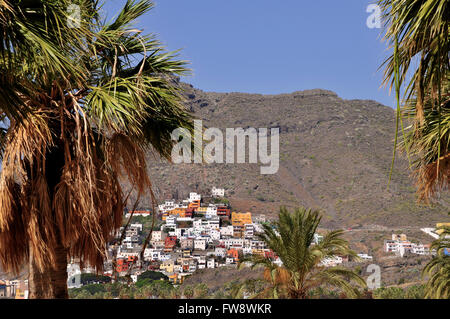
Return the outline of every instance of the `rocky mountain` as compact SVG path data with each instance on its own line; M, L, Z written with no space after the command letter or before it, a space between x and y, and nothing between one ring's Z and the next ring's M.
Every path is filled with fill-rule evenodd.
M406 161L401 155L397 156L392 179L388 190L388 176L392 156L395 121L394 110L375 101L369 100L344 100L334 92L318 89L294 92L290 94L269 95L238 93L223 93L205 92L180 82L185 92L186 107L199 119L203 120L203 126L219 128L225 136L225 128L279 128L280 161L278 173L271 175L260 175L260 164L169 164L149 156L150 172L158 200L162 201L169 198L182 199L192 190L208 195L213 186L225 188L227 197L236 210L273 215L277 213L280 205L295 207L299 205L321 208L324 212L324 223L329 226L376 225L392 226L413 225L430 225L445 218L448 205L444 200L432 207L416 204L415 192ZM150 205L143 200L141 206Z

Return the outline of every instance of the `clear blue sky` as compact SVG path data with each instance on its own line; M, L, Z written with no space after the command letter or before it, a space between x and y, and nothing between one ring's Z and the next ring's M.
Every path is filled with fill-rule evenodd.
M155 8L139 19L137 27L144 29L146 33L155 33L169 50L182 49L180 57L190 61L193 75L182 79L205 91L230 92L244 92L270 94L285 93L301 90L317 88L329 89L346 99L372 99L394 107L394 98L384 87L380 88L383 73L378 69L387 54L385 43L381 42L381 29L369 29L366 25L366 20L369 15L366 11L367 5L374 2L369 0L281 0L277 1L257 0L157 0ZM109 16L117 11L126 1L120 0L110 0L105 3L104 9Z

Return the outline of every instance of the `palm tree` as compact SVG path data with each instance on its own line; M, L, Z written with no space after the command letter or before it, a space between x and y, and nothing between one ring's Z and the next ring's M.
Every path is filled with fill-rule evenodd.
M128 0L116 18L108 23L100 19L98 1L79 1L81 21L79 29L74 30L66 26L68 1L52 1L0 2L0 44L0 94L2 119L6 119L2 137L2 169L0 179L0 262L4 270L17 272L28 261L30 298L67 298L67 257L77 258L83 266L87 264L101 270L106 256L106 246L115 230L121 226L124 207L130 193L124 194L120 183L127 180L133 187L138 199L146 195L153 197L146 164L146 152L151 149L169 161L172 147L171 132L178 127L192 129L191 117L182 106L178 87L172 75L186 73L185 62L176 60L174 53L165 52L163 46L151 35L145 35L130 24L153 7L153 2Z
M450 227L443 226L440 238L432 243L431 248L436 250L436 257L431 260L423 269L422 274L429 277L425 290L425 298L450 299L450 257L449 253L450 249Z
M274 253L280 258L282 265L274 264L270 258L254 257L249 258L253 268L261 264L264 268L264 277L272 286L262 294L269 292L269 297L275 298L286 297L294 299L304 299L308 298L308 292L323 285L335 286L343 291L350 297L358 297L358 289L352 283L365 287L365 281L353 271L340 267L325 267L320 264L323 259L341 255L355 256L354 252L349 249L347 241L341 238L343 231L339 230L328 232L320 243L314 244L314 235L319 225L321 218L319 211L297 207L293 214L289 213L286 208L281 207L278 220L272 225L263 225L264 231L261 238Z
M417 182L420 199L428 201L436 191L449 185L450 181L450 171L447 167L450 163L450 150L448 146L448 111L450 104L450 65L448 53L450 49L449 25L450 21L450 3L446 0L379 0L385 22L385 38L394 53L384 62L384 83L395 89L397 102L397 126L395 144L397 144L397 136L401 126L404 139L403 148L420 158L416 167ZM407 113L409 119L413 118L413 124L409 129L409 133L407 137L403 124L403 118L401 110L400 89L405 86L405 103L409 109ZM395 150L392 165L395 157Z
M434 105L430 93L426 92L423 107L425 125L419 125L414 123L405 129L403 139L400 145L402 149L408 152L417 177L417 187L419 200L428 201L436 195L440 189L443 189L449 181L448 169L450 154L450 80L442 84L443 99L442 107L439 111ZM402 117L409 119L414 118L417 113L416 106L418 99L414 98L405 102L402 111Z

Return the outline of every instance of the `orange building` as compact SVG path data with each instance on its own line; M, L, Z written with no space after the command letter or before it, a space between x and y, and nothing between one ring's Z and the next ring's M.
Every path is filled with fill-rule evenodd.
M177 216L182 218L186 217L186 209L184 208L176 208L174 209L169 211L162 215L162 220L166 221L167 216Z
M118 259L117 262L116 271L120 273L120 272L124 272L128 271L129 267L129 265L128 260L124 259Z
M200 207L200 200L195 200L191 202L190 202L188 206L188 208L193 208L191 209L195 210Z
M117 262L116 271L120 273L120 272L124 272L128 271L131 265L137 260L137 256L129 256L126 258L121 258L117 259Z
M228 218L230 217L230 213L231 213L229 208L226 206L217 206L217 215L221 217L225 217Z
M247 224L252 224L252 219L251 212L243 213L239 213L233 212L231 215L231 221L233 226L241 226L241 227Z
M176 245L177 237L175 236L167 236L165 240L165 244L164 251L167 252L172 251L174 246Z
M227 251L227 256L232 258L236 261L238 261L239 257L239 251L237 249L233 248L232 248Z

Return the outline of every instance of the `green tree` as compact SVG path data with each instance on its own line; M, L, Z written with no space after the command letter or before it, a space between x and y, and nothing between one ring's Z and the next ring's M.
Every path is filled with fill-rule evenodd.
M425 286L423 285L415 285L408 288L405 293L405 298L408 299L424 299L425 295Z
M396 145L400 125L403 133L403 141L402 148L413 158L417 158L415 165L419 197L424 200L431 198L438 189L449 185L450 171L446 168L450 160L449 137L448 131L450 115L448 108L450 101L450 64L448 54L450 47L449 27L450 19L450 4L448 0L378 0L382 10L386 29L385 38L389 46L394 49L392 54L384 63L384 82L395 89L397 102L397 127L395 141ZM407 88L404 97L405 111L402 117L400 90L403 86ZM403 116L414 121L406 131L403 124Z
M100 5L97 1L83 0L75 1L79 6L81 18L79 28L69 28L67 8L73 1L0 1L0 82L1 118L9 124L1 129L1 145L2 167L0 179L0 262L4 270L18 272L24 263L29 262L29 286L31 298L67 298L67 257L79 258L83 262L101 269L105 258L105 248L112 232L120 227L126 198L119 182L128 179L139 197L145 195L153 196L145 160L146 150L153 149L163 157L169 158L173 144L170 132L179 127L192 128L191 118L182 105L178 87L172 75L185 73L184 62L175 59L174 53L166 52L153 35L146 35L131 25L134 21L152 8L152 1L128 0L116 18L107 23L99 14Z
M254 256L249 259L253 267L260 265L264 267L264 277L272 286L264 292L270 292L270 296L276 298L285 296L294 299L307 299L309 291L322 285L333 286L345 292L348 297L357 297L359 294L357 286L366 287L365 281L361 277L351 270L340 267L325 267L320 264L322 259L341 255L355 256L354 252L349 249L347 241L341 238L343 231L339 230L328 232L319 244L313 244L313 239L321 219L319 211L313 211L302 207L295 210L293 214L289 213L286 208L281 207L278 220L272 226L263 224L264 232L260 237L274 253L279 257L284 265L278 267L271 259Z
M405 293L403 289L398 287L388 287L386 288L379 288L373 291L373 297L376 299L404 299Z
M158 280L159 281L153 281L150 286L152 287L152 296L156 296L158 298L162 299L166 299L170 297L173 286L170 282L166 281L162 281Z
M425 298L450 299L450 254L449 256L450 248L450 227L443 226L440 238L432 243L431 248L436 250L436 255L424 268L422 274L429 277L425 288Z
M138 279L135 284L136 287L138 288L142 288L142 287L150 285L152 282L152 280L148 278L143 278L145 279Z
M208 295L209 291L208 286L204 283L198 283L194 288L194 294L196 299L205 299Z
M74 299L91 299L92 297L92 295L86 290L81 290L79 293L75 294Z

